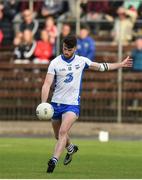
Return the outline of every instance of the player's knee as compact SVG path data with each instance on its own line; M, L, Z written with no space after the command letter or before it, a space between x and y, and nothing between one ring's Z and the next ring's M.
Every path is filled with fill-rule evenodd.
M60 137L67 136L67 131L63 129L62 128L59 132L59 135Z

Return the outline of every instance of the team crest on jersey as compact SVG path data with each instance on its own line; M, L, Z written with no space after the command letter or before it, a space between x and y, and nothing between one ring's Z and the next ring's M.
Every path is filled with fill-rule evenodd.
M71 71L72 69L71 65L70 67L69 65L68 70Z
M77 69L81 68L80 67L79 64L75 65L76 70Z

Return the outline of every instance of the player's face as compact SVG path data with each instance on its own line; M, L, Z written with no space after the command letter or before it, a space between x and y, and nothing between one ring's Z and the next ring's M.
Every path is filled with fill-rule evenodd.
M63 44L63 56L64 54L65 58L70 59L73 55L76 49L76 47L72 48L67 48L65 44Z

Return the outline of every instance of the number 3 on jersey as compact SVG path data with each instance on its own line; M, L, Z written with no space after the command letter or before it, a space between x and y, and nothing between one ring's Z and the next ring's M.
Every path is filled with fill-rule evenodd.
M73 79L73 73L69 73L66 75L66 79L63 81L66 83L70 83Z

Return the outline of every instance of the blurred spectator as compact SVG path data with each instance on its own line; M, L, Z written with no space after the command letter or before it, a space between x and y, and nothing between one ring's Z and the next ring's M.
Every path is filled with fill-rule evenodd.
M6 17L8 20L13 22L13 25L15 33L19 31L19 22L21 21L21 17L20 10L21 2L17 0L7 0L5 1L4 2L4 13Z
M142 16L142 2L141 2L139 7L138 8L137 13L138 11L138 20L141 20L137 22L136 22L134 27L134 31L135 37L140 36L142 36L142 22L141 24Z
M118 16L119 17L114 20L114 27L112 33L112 35L114 43L118 43L121 38L121 40L123 45L127 44L131 39L132 41L133 34L133 30L134 24L136 20L137 16L137 13L134 11L126 9L122 7L119 7L117 11Z
M76 18L76 12L77 14L76 9L76 5L77 1L75 0L70 0L72 1L68 1L69 8L68 15L68 19L72 19Z
M108 13L110 8L109 5L109 1L107 0L106 0L99 2L100 1L96 2L90 1L86 1L87 4L85 5L88 7L83 7L83 3L82 2L82 6L81 6L83 10L82 12L82 16L87 13L87 17L85 17L89 20L97 20L104 19L104 14L107 14Z
M3 39L3 33L0 28L0 45L2 43Z
M13 40L14 35L13 26L11 22L4 16L3 9L4 11L4 7L1 3L0 6L0 27L1 37L1 41L2 45L7 45L11 44L11 43Z
M59 50L61 54L62 52L62 40L67 36L71 34L71 25L68 23L64 23L62 26L61 33L59 37L60 41L60 50Z
M56 1L58 0L44 0L44 1L41 13L43 17L51 16L51 15L57 18L59 18L60 15L63 14L68 11L68 2L64 0Z
M49 36L49 41L53 44L55 44L56 39L57 35L57 28L55 24L54 19L52 16L50 16L46 18L45 25L45 29L47 32Z
M16 0L5 0L4 3L4 13L7 18L11 21L15 18L15 17L20 11L20 1Z
M71 25L68 23L64 23L62 27L60 36L62 40L64 38L70 34L71 34Z
M133 66L133 70L136 71L142 71L142 37L138 37L136 40L135 45L136 46L134 50L132 52Z
M21 44L20 41L22 39L17 39L17 41L15 39L15 46L16 44L17 43L17 46L15 47L14 54L15 61L13 62L18 63L27 63L33 60L35 56L34 57L34 52L36 47L36 43L34 39L33 40L33 35L31 30L27 29L23 31L23 40Z
M4 35L3 36L2 27L1 20L3 17L3 11L2 13L3 6L1 4L0 9L0 45L2 43Z
M23 21L20 25L20 32L17 34L21 34L19 35L23 36L23 33L25 29L27 29L31 30L34 37L34 38L38 38L38 30L39 24L37 20L33 18L33 12L31 10L27 9L25 10L24 10L22 14L23 18Z
M133 65L132 70L138 72L142 72L142 37L140 36L139 38L138 36L135 42L135 49L132 50L132 52L131 56L133 60ZM132 101L133 108L134 107L140 106L139 105L139 99L134 98Z
M112 26L109 20L110 16L110 4L109 0L104 0L100 2L101 1L96 1L82 0L81 5L81 19L84 20L90 21L94 21L96 23L91 23L91 29L95 32L92 32L98 35L103 33L107 31L105 30L109 30L112 29ZM105 20L105 22L100 22L103 20Z
M88 15L87 14L87 7L89 2L87 1L89 0L81 0L80 5L80 12L81 10L80 14L81 12L81 17L84 16Z
M117 9L122 6L123 6L124 0L120 0L118 1L109 1L109 5L110 9L108 14L112 16L112 17L116 17L117 15Z
M77 50L76 52L78 55L86 57L93 61L94 61L95 55L95 43L94 39L90 37L89 32L90 32L89 27L84 25L84 26L81 27L80 31L80 35L78 39L77 46Z
M124 3L123 7L127 9L134 10L132 11L137 11L140 5L140 1L138 1L126 0L128 1L124 1Z
M33 2L33 8L34 14L37 18L41 16L41 10L43 5L43 1L45 0L37 0ZM30 9L29 5L29 1L21 1L21 4L20 9L22 12L27 9Z
M35 51L34 53L36 58L34 59L34 63L49 63L49 60L50 62L52 55L53 57L53 47L51 43L49 41L49 37L48 33L44 30L42 30L41 33L41 41L40 39L37 43L37 47L36 45Z

